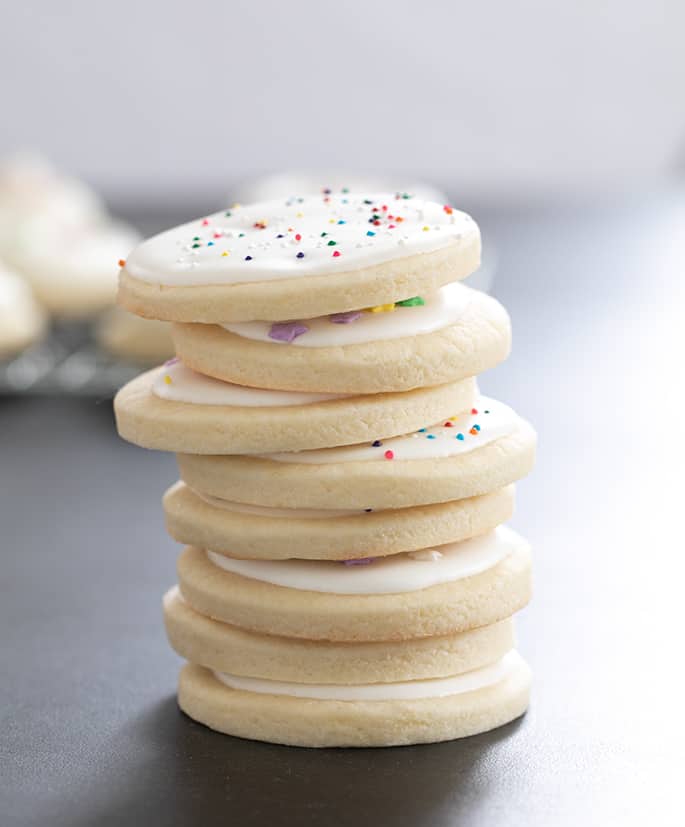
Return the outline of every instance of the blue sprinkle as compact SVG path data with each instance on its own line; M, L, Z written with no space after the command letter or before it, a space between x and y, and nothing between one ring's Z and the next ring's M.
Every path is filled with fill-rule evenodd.
M433 434L427 434L426 437L428 439L434 439L437 437Z
M376 233L371 231L367 231L366 235L369 236L375 236Z
M480 426L476 424L475 424L472 426L475 430L480 431Z
M420 430L419 428L419 433L423 433L426 432L426 428L421 428Z
M380 447L382 446L382 442L380 440L376 440L372 443L372 447Z
M207 246L214 246L214 242L212 241L211 241L207 243Z
M347 222L344 220L338 220L337 224L342 225L340 224L344 224Z
M464 439L464 435L461 433L460 433L456 435L456 439L459 440L463 441Z

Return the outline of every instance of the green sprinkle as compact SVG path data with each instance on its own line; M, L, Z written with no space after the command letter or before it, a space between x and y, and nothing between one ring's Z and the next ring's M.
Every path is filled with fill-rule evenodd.
M321 235L321 237L324 237L328 235L328 233L326 232L322 232Z
M405 300L396 302L396 306L408 307L415 306L421 306L425 305L425 300L421 297L417 296Z
M194 243L192 246L193 249L198 248L201 246L199 243Z
M336 242L332 240L329 240L327 244L327 246L335 246L336 244Z

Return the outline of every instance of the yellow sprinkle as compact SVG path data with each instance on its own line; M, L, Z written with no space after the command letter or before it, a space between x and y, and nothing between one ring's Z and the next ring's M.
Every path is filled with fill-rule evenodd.
M425 226L421 229L423 229L423 231L429 231L430 229L430 227L429 226Z
M387 312L391 312L395 310L395 303L385 304L372 307L368 308L369 312L376 313Z
M164 376L164 381L167 385L171 385L172 384L172 380L170 376L168 374Z
M226 257L230 255L230 252L228 251L223 251L221 255L223 256L221 257Z
M334 224L336 221L336 219L332 218L330 220L329 218L329 223Z
M458 418L458 416L453 416L449 418L449 421L456 421Z
M241 204L237 202L236 202L232 205L231 209L237 209L241 207Z
M298 212L296 215L296 217L301 218L303 217L303 213L302 212Z

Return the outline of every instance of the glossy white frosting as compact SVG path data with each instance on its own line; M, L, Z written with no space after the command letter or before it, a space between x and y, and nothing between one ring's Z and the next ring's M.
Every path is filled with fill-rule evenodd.
M364 444L331 448L267 454L264 458L280 462L315 464L376 460L393 461L451 457L474 450L513 432L521 421L515 412L507 405L485 396L480 396L471 410L414 433ZM390 451L392 457L385 456Z
M313 519L326 519L344 517L366 513L358 509L298 509L274 508L262 506L244 504L226 500L222 498L216 497L194 490L195 494L203 500L214 507L233 512L268 518Z
M344 394L320 394L271 390L246 387L222 381L196 372L176 361L159 368L152 386L152 394L164 400L195 404L240 407L278 407L303 405L343 398Z
M340 561L292 559L288 560L248 560L232 558L210 551L206 552L208 559L222 569L244 577L288 588L343 595L399 594L418 590L474 576L491 568L519 548L527 546L526 540L505 525L495 530L481 536L427 550L438 554L406 553L376 558L362 565L346 564Z
M479 690L500 683L522 665L523 659L514 649L496 662L472 671L451 677L391 683L380 683L363 685L303 684L243 677L219 672L213 673L219 681L232 689L262 694L279 695L320 700L355 701L403 701L451 696Z
M408 337L434 332L457 322L464 312L473 294L469 289L456 282L443 287L435 293L422 297L425 303L417 306L394 306L394 310L375 312L364 310L356 320L345 323L335 323L330 316L300 320L309 329L290 343L295 346L311 348L341 346ZM272 326L272 322L255 321L241 323L223 324L225 329L246 339L283 345L287 343L276 341L269 334Z
M151 283L173 285L230 284L321 275L333 272L344 272L420 253L430 252L480 237L478 227L469 215L445 205L390 193L362 194L349 193L289 198L234 207L171 229L142 243L127 258L126 269L134 278Z

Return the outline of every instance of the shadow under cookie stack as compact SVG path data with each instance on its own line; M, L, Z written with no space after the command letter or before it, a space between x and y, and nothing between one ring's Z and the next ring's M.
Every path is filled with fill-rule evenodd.
M180 674L179 705L191 718L230 735L300 746L384 746L450 740L495 728L523 714L528 704L531 672L514 648L512 617L530 597L530 551L525 541L504 524L513 511L513 483L532 469L535 432L505 404L480 395L474 377L507 358L510 346L509 319L497 300L458 283L480 265L480 235L474 220L454 208L398 194L357 195L343 191L232 208L158 235L133 250L120 275L119 303L140 316L172 321L177 358L127 384L114 401L120 436L143 447L176 452L182 479L163 496L168 531L185 546L178 563L179 584L164 596L164 616L171 646L188 661Z

